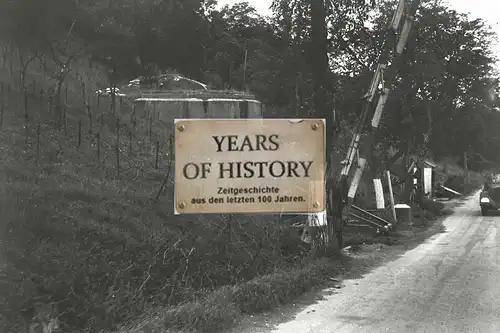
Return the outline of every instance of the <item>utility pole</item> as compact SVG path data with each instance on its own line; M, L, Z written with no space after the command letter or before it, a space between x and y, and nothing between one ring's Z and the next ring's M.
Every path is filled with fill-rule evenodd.
M376 167L372 162L372 157L376 133L383 114L384 108L389 96L391 86L397 77L397 73L402 64L402 54L411 30L416 12L420 4L421 0L414 0L409 4L410 0L399 0L390 25L387 30L386 39L383 45L373 77L367 93L362 97L365 99L361 115L354 132L347 154L346 158L343 162L343 166L342 171L337 183L337 188L345 187L346 182L355 161L356 161L356 169L351 183L347 193L346 205L342 208L344 212L349 209L355 196L364 171L368 167L372 168L373 178L377 177L376 172ZM375 110L372 114L372 120L367 133L363 134L366 126L367 119L372 108L372 104L377 94L379 95L378 101ZM394 59L388 70L388 63L392 53L395 52ZM342 237L340 234L339 245L342 246ZM343 215L342 218L338 223L343 224ZM336 229L342 230L342 227ZM341 194L345 197L345 193Z

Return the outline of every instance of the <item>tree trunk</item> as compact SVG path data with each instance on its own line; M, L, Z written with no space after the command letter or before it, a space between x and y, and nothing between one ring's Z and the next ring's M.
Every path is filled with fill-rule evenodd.
M310 116L326 119L326 155L327 171L326 175L327 185L325 190L327 190L327 198L330 202L327 213L329 226L327 232L327 237L317 237L313 238L313 246L323 245L322 240L326 238L329 243L334 237L334 230L338 230L342 222L338 220L339 212L343 208L339 204L338 195L334 196L332 183L334 182L334 173L333 168L338 166L331 163L339 159L333 156L334 153L333 146L336 130L333 110L332 106L333 94L330 93L332 87L330 79L331 74L329 66L325 0L309 0L311 12L311 45L309 57L313 80L314 93L313 98L314 109ZM316 235L322 233L317 230ZM337 225L336 229L333 225ZM342 240L338 240L340 244Z
M330 71L327 50L328 52L326 20L326 11L324 3L324 0L309 0L311 8L312 42L311 41L310 59L313 78L314 94L314 110L312 116L319 117L323 117L327 118L332 111L329 107L328 92L329 75Z

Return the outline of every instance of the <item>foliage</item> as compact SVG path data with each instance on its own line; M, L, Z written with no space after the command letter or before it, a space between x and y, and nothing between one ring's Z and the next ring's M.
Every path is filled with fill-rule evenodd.
M180 303L187 309L201 309L199 297L220 286L233 286L232 301L243 313L268 308L290 298L301 288L307 289L317 279L305 269L291 277L281 273L279 280L271 282L262 277L259 285L249 280L297 263L307 251L300 246L297 235L276 218L258 217L177 218L170 213L168 202L157 208L149 205L164 177L157 171L139 181L135 175L144 170L124 171L121 179L114 179L115 171L108 161L98 165L84 151L74 149L70 140L61 140L49 148L51 156L42 169L27 166L27 152L20 134L2 130L3 195L2 232L0 259L11 263L7 283L16 289L3 288L0 296L8 299L13 310L23 309L36 295L50 295L66 310L61 321L75 329L112 329L158 307L172 307ZM70 88L70 97L79 96L75 114L87 116L77 76L90 77L98 63L107 73L98 72L88 89L126 82L135 76L174 71L209 84L212 88L248 90L265 103L271 117L328 116L334 109L337 130L336 149L342 155L361 108L362 97L368 88L395 1L349 1L275 0L273 17L262 17L246 2L218 9L214 0L124 0L119 2L103 0L19 0L0 2L0 39L10 58L18 58L21 84L15 88L25 89L32 80L51 81L53 93L63 108L62 87ZM483 21L457 13L435 0L425 0L420 8L400 72L396 78L382 123L379 154L387 156L387 147L410 143L414 151L425 143L422 133L429 134L429 149L436 157L469 155L469 167L480 170L500 162L500 115L497 102L498 79L491 50L494 37ZM173 326L196 327L191 316L177 320L177 309L166 313ZM43 118L45 100L32 98L37 117ZM19 107L10 103L20 97L13 92L7 97L9 111ZM150 155L132 157L131 164L153 159ZM46 130L43 136L57 138L52 130ZM34 69L36 63L44 69L43 76ZM229 308L214 308L218 316ZM2 81L7 66L3 56ZM112 128L115 118L105 120ZM276 296L268 290L279 290ZM19 315L14 311L9 320Z
M318 1L273 1L274 16L267 18L258 15L249 4L244 2L218 9L214 0L162 1L126 1L118 3L94 0L55 2L24 0L5 3L2 32L16 44L35 52L41 49L49 50L55 36L66 39L69 29L94 58L108 66L111 81L120 82L135 75L174 69L187 76L209 83L212 87L248 90L257 95L276 116L328 115L334 108L338 129L346 129L345 125L355 123L361 107L361 97L366 91L395 5L394 1L319 1L323 9L312 6ZM422 133L429 134L430 149L434 155L461 155L467 150L473 167L482 168L499 158L493 153L499 143L496 127L496 98L498 79L493 66L495 58L491 50L494 37L488 26L480 19L471 19L448 8L439 1L425 0L420 7L401 69L389 102L383 123L382 141L396 146L401 142L410 142L415 150L425 142ZM409 119L405 126L399 125Z

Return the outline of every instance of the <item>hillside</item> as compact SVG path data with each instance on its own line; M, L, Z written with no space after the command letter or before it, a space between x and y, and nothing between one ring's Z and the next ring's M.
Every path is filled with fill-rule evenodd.
M31 321L38 303L55 305L62 330L80 332L112 331L141 322L163 330L218 332L243 315L265 311L294 298L346 268L346 260L338 249L328 248L322 259L311 257L310 246L300 241L300 234L289 219L278 216L173 216L173 151L163 123L152 121L149 114L138 115L134 127L132 98L122 97L115 102L94 92L127 81L138 76L174 71L208 84L211 89L247 90L265 103L268 117L321 117L336 109L336 154L343 155L361 107L360 101L370 81L370 70L378 45L363 40L361 30L338 30L352 49L348 49L339 41L329 41L330 56L347 64L330 69L326 78L319 78L313 55L301 52L312 45L309 37L292 31L310 31L310 17L300 19L300 13L288 13L288 21L277 18L272 22L257 15L243 3L218 11L207 1L132 2L106 4L101 1L23 1L1 4L0 122L1 178L0 225L0 298L7 306L0 322L2 332L19 331ZM420 13L414 49L392 98L376 154L384 162L388 146L401 147L415 153L423 144L422 136L431 122L431 138L425 153L441 161L439 167L443 179L454 176L459 187L464 185L461 156L467 151L472 174L465 186L468 193L481 183L480 172L494 167L500 160L496 151L500 148L498 112L490 93L497 81L491 69L494 58L488 52L490 40L480 22L454 16L445 8L427 4ZM376 39L384 28L388 3L382 2L372 18L376 25L367 34ZM389 242L388 237L368 234L346 234L345 245L373 242ZM368 207L373 199L369 178L359 190ZM445 46L437 49L432 20L444 23L439 35ZM444 55L428 52L459 52L449 62L437 63ZM373 7L353 4L344 11L357 10L368 14ZM401 126L404 108L414 120L408 127ZM316 80L335 80L335 85L318 87ZM328 21L344 21L329 12ZM306 8L308 3L296 0L299 7ZM326 88L326 98L315 92ZM352 18L357 28L362 18ZM482 54L474 48L479 45L485 50ZM456 45L465 45L460 54Z
M43 80L43 72L34 61L26 71L26 82L30 83L25 95L19 92L15 71L3 74L1 137L3 194L2 199L2 261L7 265L3 275L2 297L9 306L4 328L8 331L31 317L32 308L37 302L58 304L61 324L66 329L90 330L111 329L135 319L158 306L173 306L204 294L222 285L231 285L290 265L306 254L307 248L298 242L299 235L278 217L269 216L249 217L218 216L211 218L201 216L173 217L172 186L172 155L169 138L163 137L163 124L154 123L150 133L148 120L138 121L136 131L130 135L130 103L125 99L118 118L114 115L109 98L86 94L90 99L91 119L82 99L82 82L76 73L97 77L106 72L103 68L93 69L83 62L75 70L75 76L67 76L65 83L62 119L49 109L48 92L51 86L50 79ZM98 80L84 80L86 89L91 92L102 86ZM116 118L120 121L120 138L116 134ZM156 169L156 148L159 141L158 164Z

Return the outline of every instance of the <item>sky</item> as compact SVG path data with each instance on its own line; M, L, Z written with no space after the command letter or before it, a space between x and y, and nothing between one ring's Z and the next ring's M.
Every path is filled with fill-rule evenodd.
M500 18L497 11L499 8L496 6L500 0L449 0L445 2L450 3L450 7L461 13L469 13L472 19L481 18L488 23L500 38ZM270 15L272 11L268 8L271 6L272 0L245 0L248 2L262 15ZM242 1L234 0L218 0L219 6L235 4ZM500 43L494 47L494 51L500 59Z

